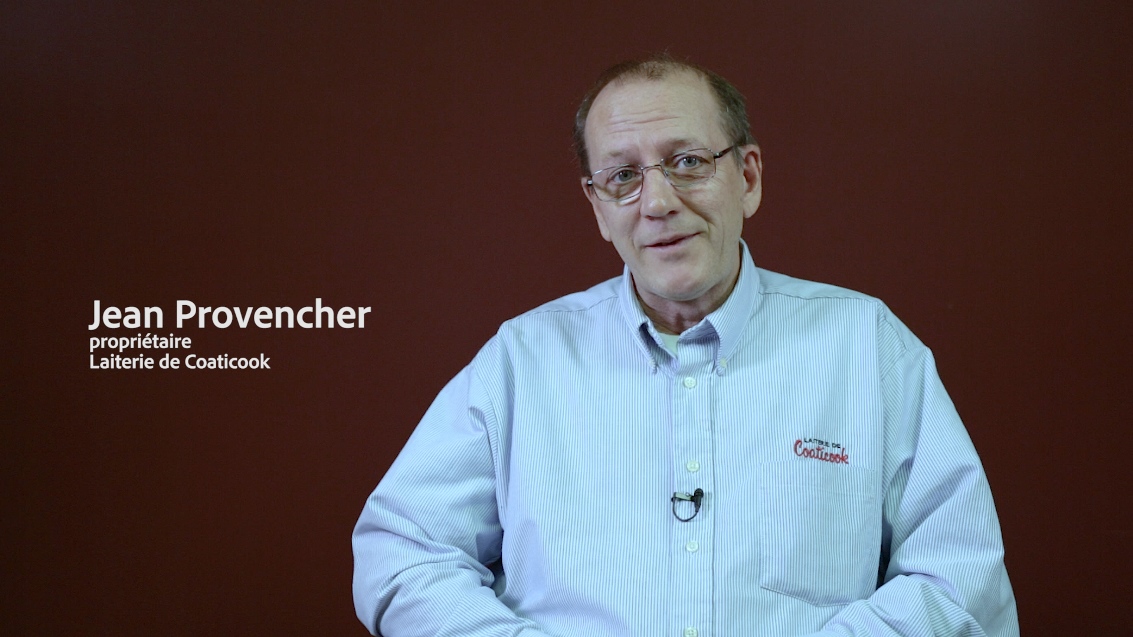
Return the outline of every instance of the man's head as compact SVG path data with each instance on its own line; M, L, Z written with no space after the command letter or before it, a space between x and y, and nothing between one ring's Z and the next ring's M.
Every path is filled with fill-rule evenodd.
M709 84L718 104L721 124L726 134L738 145L758 144L750 130L744 97L728 80L708 69L692 63L678 60L662 53L643 60L631 60L614 65L602 73L583 98L576 113L573 134L574 146L582 174L588 176L592 172L585 136L586 120L596 97L611 83L635 80L659 80L676 73L689 72L699 75Z
M620 64L604 74L579 109L576 136L583 173L582 186L592 205L603 237L612 242L633 275L634 285L649 314L663 329L676 332L684 329L720 305L729 293L739 271L739 243L743 220L755 213L761 198L761 158L748 129L741 95L723 79L702 69L663 57L641 62ZM614 201L610 192L590 183L607 184L611 175L630 184L640 176L640 192ZM677 172L683 167L697 165L705 159L716 163L708 178L691 184L681 180ZM664 163L664 170L640 169ZM692 158L684 153L705 148Z

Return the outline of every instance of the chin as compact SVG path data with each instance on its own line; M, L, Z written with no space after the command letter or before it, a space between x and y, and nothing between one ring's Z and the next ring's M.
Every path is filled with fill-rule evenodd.
M655 288L655 294L670 301L681 302L692 301L701 297L707 292L709 287L698 281L689 281L685 282L675 282L658 286Z
M650 295L673 302L686 302L693 301L708 293L712 286L709 282L711 278L694 267L673 267L669 268L651 268L647 270L652 276L644 277L634 277L641 283L646 284L637 286L640 295L642 288Z

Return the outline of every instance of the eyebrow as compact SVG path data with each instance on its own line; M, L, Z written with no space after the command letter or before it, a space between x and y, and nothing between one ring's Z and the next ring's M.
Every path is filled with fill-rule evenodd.
M703 142L695 141L685 138L670 140L661 145L660 148L665 149L663 158L687 150L702 148L709 148ZM628 151L620 149L609 153L603 156L603 161L615 162L604 165L602 169L634 163L627 160L626 157L632 154Z

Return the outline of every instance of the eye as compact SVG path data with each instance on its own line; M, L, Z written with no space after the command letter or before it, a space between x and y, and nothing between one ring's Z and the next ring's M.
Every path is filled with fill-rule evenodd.
M618 168L612 171L609 178L609 182L613 184L623 184L631 182L636 179L636 171L627 166Z
M677 157L675 162L674 162L677 169L686 170L692 170L700 167L706 162L702 158L694 154L684 154Z

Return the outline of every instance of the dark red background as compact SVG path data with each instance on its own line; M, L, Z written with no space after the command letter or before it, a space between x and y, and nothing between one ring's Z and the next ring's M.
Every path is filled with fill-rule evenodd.
M1025 635L1118 634L1130 625L1131 462L1130 255L1133 151L1130 12L1124 3L972 2L931 3L602 3L533 8L477 3L465 9L394 3L30 3L0 9L4 247L3 624L5 634L201 635L361 635L350 600L350 531L362 504L435 394L507 317L620 272L620 261L599 236L578 184L568 139L573 108L593 77L613 61L665 49L718 70L742 89L765 156L765 204L744 234L762 266L881 296L935 352L942 375L981 453L996 496ZM373 306L366 330L185 329L199 354L269 355L271 372L90 370L87 347L93 303L164 307L169 330L176 299L214 306L309 305L317 296L330 305Z

